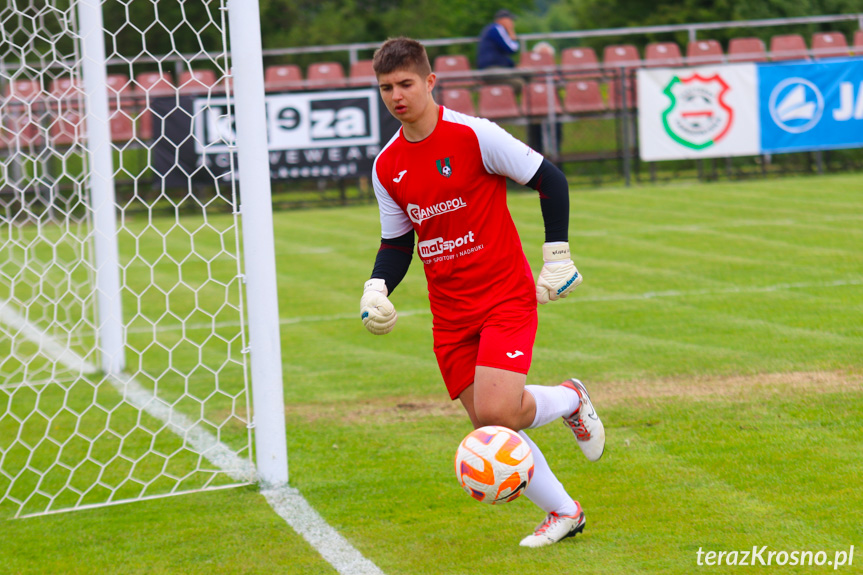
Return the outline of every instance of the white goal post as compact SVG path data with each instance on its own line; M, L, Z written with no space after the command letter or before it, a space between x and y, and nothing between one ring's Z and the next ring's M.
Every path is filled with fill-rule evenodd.
M0 43L0 520L259 482L268 487L286 486L288 478L272 214L264 109L263 65L257 0L211 0L125 4L103 0L9 0L0 10L3 37ZM196 123L217 117L223 144L236 151L230 161L245 168L215 175L203 164L192 173L171 163L181 146L209 144L196 140Z

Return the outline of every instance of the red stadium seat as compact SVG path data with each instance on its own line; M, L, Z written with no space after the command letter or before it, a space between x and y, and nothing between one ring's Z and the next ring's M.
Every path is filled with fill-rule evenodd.
M550 91L547 82L541 80L530 82L524 89L522 101L522 108L525 115L532 116L545 116L549 114L552 109L550 103L553 104L555 113L559 115L562 114L562 108L559 97L552 82Z
M470 79L471 67L467 56L463 55L440 55L435 58L433 68L443 88L466 88L475 85L475 81Z
M81 106L81 101L83 93L77 79L63 76L55 79L50 85L49 114L49 132L52 143L56 146L74 145L80 142L85 135L85 131Z
M133 99L135 90L134 85L130 81L129 77L124 74L109 74L106 78L107 89L108 91L109 107L118 107L126 100Z
M567 83L565 87L565 96L563 105L566 113L575 114L605 111L606 107L601 94L599 83L595 80L575 80Z
M134 96L135 90L127 75L121 74L109 74L106 79L108 91L108 100L110 123L111 140L117 142L127 141L133 139L135 134L134 128L135 104Z
M42 89L39 81L34 79L21 79L13 81L6 85L5 96L22 103L27 102L32 102L40 99Z
M709 39L704 40L698 40L687 44L687 63L693 66L723 64L724 60L724 56L721 45L717 40Z
M554 73L556 70L556 63L554 55L548 52L528 51L521 53L518 65L518 70L529 72L535 75L545 73Z
M852 46L853 50L853 54L858 56L863 55L863 29L855 31L853 39L853 44Z
M302 90L304 87L304 83L301 70L299 66L291 64L275 65L268 66L265 70L265 78L264 80L266 92L278 92Z
M683 65L683 61L680 49L677 43L673 42L657 42L646 45L645 60L645 67L674 67Z
M480 87L479 100L479 112L480 116L491 119L515 118L521 115L516 98L515 91L512 85L504 84L498 85L488 85Z
M812 43L812 54L815 59L846 57L850 56L850 50L845 35L839 32L818 32L813 34Z
M463 88L446 88L441 90L440 103L449 109L469 115L476 116L475 107L470 90Z
M764 43L761 39L753 37L744 37L742 38L732 38L729 42L727 57L728 63L749 62L767 62L767 55Z
M578 47L563 50L561 57L561 68L564 78L594 78L599 77L600 66L594 49L589 47Z
M770 43L771 61L809 60L810 58L808 50L805 41L801 35L797 34L785 34L771 37Z
M623 94L621 94L619 73L623 73L623 85L625 89L626 101L626 108L635 107L634 70L642 65L637 48L633 45L610 45L605 47L603 53L603 65L607 72L615 72L608 82L609 108L618 109L623 106Z
M177 90L169 73L165 72L145 72L136 75L135 80L140 94L146 94L152 97L159 97L172 96L176 94Z
M76 100L83 95L78 80L67 76L63 76L54 79L51 83L49 92L53 98L60 99L74 99Z
M471 69L467 56L463 55L440 55L435 58L433 67L436 74L441 74L451 72L469 72Z
M605 47L603 53L603 64L606 69L613 69L622 68L633 69L641 66L640 54L634 45L625 44L623 45L610 45Z
M347 83L343 68L341 64L337 62L318 62L310 65L307 70L307 79L306 84L307 88L312 90L331 89L336 89L345 87Z
M568 48L560 53L560 71L564 79L577 80L582 80L596 78L600 78L602 75L599 68L599 61L596 57L596 51L592 48L584 47L582 48Z
M365 60L359 60L351 64L348 81L348 86L359 87L377 86L377 79L373 67L373 60L369 59Z
M0 126L0 147L10 147L37 145L42 143L42 131L38 125L39 118L44 112L45 100L39 80L33 79L17 79L7 84L5 91L7 102L5 109L6 115L1 118L2 122Z
M179 77L178 86L180 94L207 94L217 88L217 74L212 70L206 69L184 70Z

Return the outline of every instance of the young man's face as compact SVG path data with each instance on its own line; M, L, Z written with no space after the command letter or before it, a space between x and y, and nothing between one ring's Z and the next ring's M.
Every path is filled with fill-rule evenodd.
M378 76L379 89L383 100L390 113L402 123L412 123L418 120L432 103L431 92L435 82L435 75L431 74L424 78L413 70L403 69Z

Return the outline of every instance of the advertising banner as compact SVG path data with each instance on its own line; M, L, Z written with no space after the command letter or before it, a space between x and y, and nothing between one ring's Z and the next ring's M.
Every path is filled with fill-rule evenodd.
M376 89L365 88L353 90L267 94L265 100L270 158L271 178L278 180L294 180L310 178L345 178L370 174L374 159L381 148L397 131L399 124L386 110ZM233 113L229 114L227 98L221 97L201 97L181 96L178 108L176 98L154 99L151 104L153 111L155 140L153 145L154 171L165 179L168 186L184 186L190 181L210 182L230 171L233 157L235 174L241 169L232 150L235 140Z
M641 159L645 161L754 155L759 153L759 133L757 73L754 63L677 69L641 69L637 71L638 127Z
M760 93L761 137L761 152L769 153L856 147L863 147L863 59L844 59L809 63L767 64L758 66Z
M695 158L741 156L832 149L863 147L863 59L844 58L824 61L725 65L696 68L661 69L642 69L637 72L639 138L640 158L645 161Z

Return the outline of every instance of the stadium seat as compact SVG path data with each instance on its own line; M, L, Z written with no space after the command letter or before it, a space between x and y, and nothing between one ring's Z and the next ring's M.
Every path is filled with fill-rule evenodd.
M810 56L804 38L798 34L787 34L772 36L770 40L770 53L772 61L809 60Z
M128 76L124 74L109 74L106 78L106 82L108 93L109 107L118 107L127 100L131 100L134 96L135 89Z
M2 129L0 129L0 147L9 147L36 145L42 143L42 138L38 123L39 116L43 113L44 103L41 85L38 79L18 79L7 84L4 95L7 99L6 113L2 120Z
M548 52L527 51L521 53L517 67L521 71L529 72L534 76L556 71L556 63L554 55Z
M561 69L564 78L571 79L575 79L598 78L600 67L594 48L586 47L564 49L561 55Z
M524 114L530 116L545 116L549 114L551 110L550 101L554 106L554 112L559 115L562 114L562 108L558 94L557 95L553 82L551 93L549 93L549 86L547 82L539 80L527 84L524 89L522 100L522 109Z
M178 84L178 89L181 94L206 94L218 89L218 82L216 73L212 70L208 69L197 69L193 70L186 70L180 73Z
M493 119L512 118L519 117L521 114L517 103L515 91L512 85L504 84L498 85L485 85L480 88L479 99L479 115L486 118Z
M377 80L373 68L373 60L367 59L365 60L359 60L351 64L348 81L348 85L354 87L362 87L377 86Z
M84 96L77 79L65 76L57 78L50 83L50 98L48 104L49 111L48 122L49 136L54 146L65 146L77 144L84 136L83 116L81 109L81 100Z
M440 103L449 109L469 115L476 116L476 111L470 90L463 88L446 88L441 90Z
M27 102L32 102L40 98L41 92L41 86L39 80L31 79L19 79L11 82L6 85L5 92L6 97L22 103Z
M599 83L595 80L576 80L568 82L565 87L565 94L563 107L565 112L571 114L575 114L605 111L606 107L601 94Z
M683 61L678 43L672 42L655 42L647 44L645 54L645 66L650 68L659 67L675 67L683 65Z
M318 62L310 64L307 70L306 81L307 88L312 90L333 89L344 88L347 84L343 67L339 62Z
M641 63L639 52L634 45L625 44L623 45L610 45L605 47L603 53L603 64L606 69L614 69L623 67L629 69L640 67Z
M56 99L77 99L83 94L81 91L78 80L68 76L63 76L51 80L49 92L52 97Z
M721 64L724 62L724 54L720 43L716 40L710 39L689 42L687 46L687 64L695 66Z
M767 55L764 43L761 39L753 37L743 37L741 38L732 38L729 42L727 57L728 63L751 62L767 62Z
M135 76L135 82L137 86L139 94L146 94L152 97L163 97L175 95L177 90L169 73L165 72L144 72Z
M109 74L106 79L108 94L108 103L110 119L110 129L112 141L119 142L131 140L134 136L134 113L135 102L134 97L135 89L128 76L121 74Z
M863 55L863 29L855 31L854 35L853 40L852 48L853 54L858 56Z
M606 71L615 73L608 81L608 91L609 107L613 109L621 109L623 102L623 95L621 95L619 74L624 72L624 85L626 92L626 98L627 108L635 107L634 70L642 64L637 48L633 45L626 45L610 45L605 47L603 53L603 65Z
M435 58L433 68L444 88L465 88L473 86L475 82L467 78L471 71L470 63L466 55L440 55Z
M303 76L299 66L292 64L285 64L283 65L273 65L266 67L264 82L266 92L277 92L303 90L304 86Z
M816 32L812 38L812 56L816 59L847 57L851 54L845 35L839 32Z

